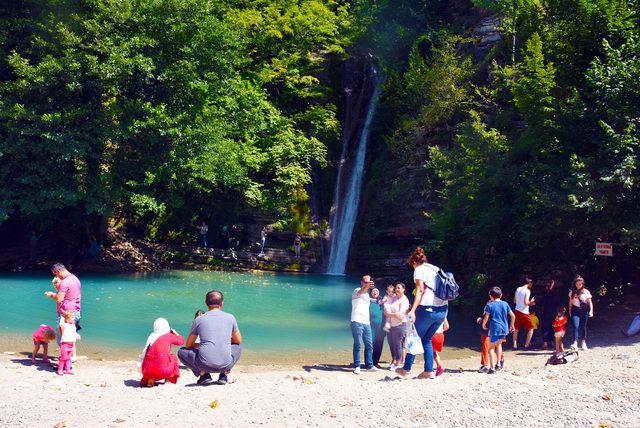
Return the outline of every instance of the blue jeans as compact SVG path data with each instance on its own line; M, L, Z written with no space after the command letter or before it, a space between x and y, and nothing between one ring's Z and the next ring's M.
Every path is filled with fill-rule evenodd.
M580 309L575 306L571 308L572 310L572 314L571 318L574 330L574 340L577 341L586 340L587 334L587 324L589 316L589 309Z
M208 244L207 241L207 235L205 234L200 234L200 246L206 248L207 248Z
M448 305L438 307L434 306L425 306L419 305L416 310L416 314L415 327L417 332L421 339L424 350L424 357L425 361L424 368L424 372L433 372L434 359L433 354L432 337L448 315ZM415 355L407 354L405 358L404 370L410 371L415 360Z
M372 335L371 326L368 324L364 324L356 322L351 322L351 328L353 339L354 339L353 350L354 367L360 367L360 361L361 339L364 344L365 350L365 368L371 368L373 365L373 356Z

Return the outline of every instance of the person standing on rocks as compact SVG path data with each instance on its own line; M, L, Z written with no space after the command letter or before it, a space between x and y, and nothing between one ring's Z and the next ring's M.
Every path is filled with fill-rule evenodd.
M264 256L264 249L265 247L268 230L267 225L263 226L263 227L261 231L260 238L260 244L261 246L259 256Z
M207 249L208 244L207 239L208 227L205 221L202 221L201 225L199 227L198 225L199 236L199 240L200 246L206 249Z
M371 299L368 291L375 286L370 275L364 275L361 280L360 287L355 289L352 294L351 330L354 342L353 347L354 373L359 374L361 370L360 352L361 350L361 340L364 344L365 364L365 370L378 370L373 363L373 357L372 334L370 322L370 305Z
M298 259L300 258L301 254L301 249L302 239L300 235L301 234L296 234L294 240L295 257Z
M529 349L531 345L531 341L534 331L534 325L530 313L530 306L535 306L535 298L531 297L531 289L533 286L533 280L529 278L525 278L525 284L517 288L514 297L515 309L514 313L516 318L515 323L515 329L512 334L513 344L513 349L518 350L518 336L519 330L523 327L526 329L527 333L525 344L525 350Z
M178 351L178 358L186 366L193 371L194 375L199 376L197 384L202 385L213 383L210 373L218 373L219 377L217 381L218 384L227 384L227 376L240 358L242 351L242 337L236 319L232 314L222 311L224 300L223 292L216 290L212 290L205 295L205 302L208 308L208 312L194 319L185 346ZM196 347L196 340L200 337L200 345Z

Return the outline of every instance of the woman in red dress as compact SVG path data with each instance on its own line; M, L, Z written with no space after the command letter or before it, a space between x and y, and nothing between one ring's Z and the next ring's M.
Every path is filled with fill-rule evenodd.
M170 353L172 345L181 346L184 342L184 338L178 334L175 330L171 329L167 320L163 318L157 318L154 323L154 331L149 336L145 348L144 357L141 368L142 373L141 386L154 387L157 380L166 380L175 384L180 375L177 356Z

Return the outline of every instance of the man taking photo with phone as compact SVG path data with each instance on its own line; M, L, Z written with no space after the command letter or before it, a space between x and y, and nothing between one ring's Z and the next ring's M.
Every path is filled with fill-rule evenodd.
M370 305L371 299L369 295L369 290L374 287L374 283L371 279L371 275L364 275L361 280L360 287L355 289L352 295L351 329L354 342L353 347L354 373L359 374L361 370L360 365L360 360L361 340L364 344L365 364L365 370L379 371L373 364L373 357L372 334L370 323Z

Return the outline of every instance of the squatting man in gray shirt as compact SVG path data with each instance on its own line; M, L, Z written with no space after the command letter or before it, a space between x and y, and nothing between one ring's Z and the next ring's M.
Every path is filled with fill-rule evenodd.
M192 370L195 376L199 376L197 385L204 385L215 383L209 373L219 373L218 384L227 384L227 376L239 359L242 351L241 345L242 339L235 317L229 313L222 311L224 299L223 293L217 290L213 290L206 293L205 302L208 308L208 312L194 319L185 346L178 351L178 358L184 365ZM194 347L199 336L200 340L199 347Z

